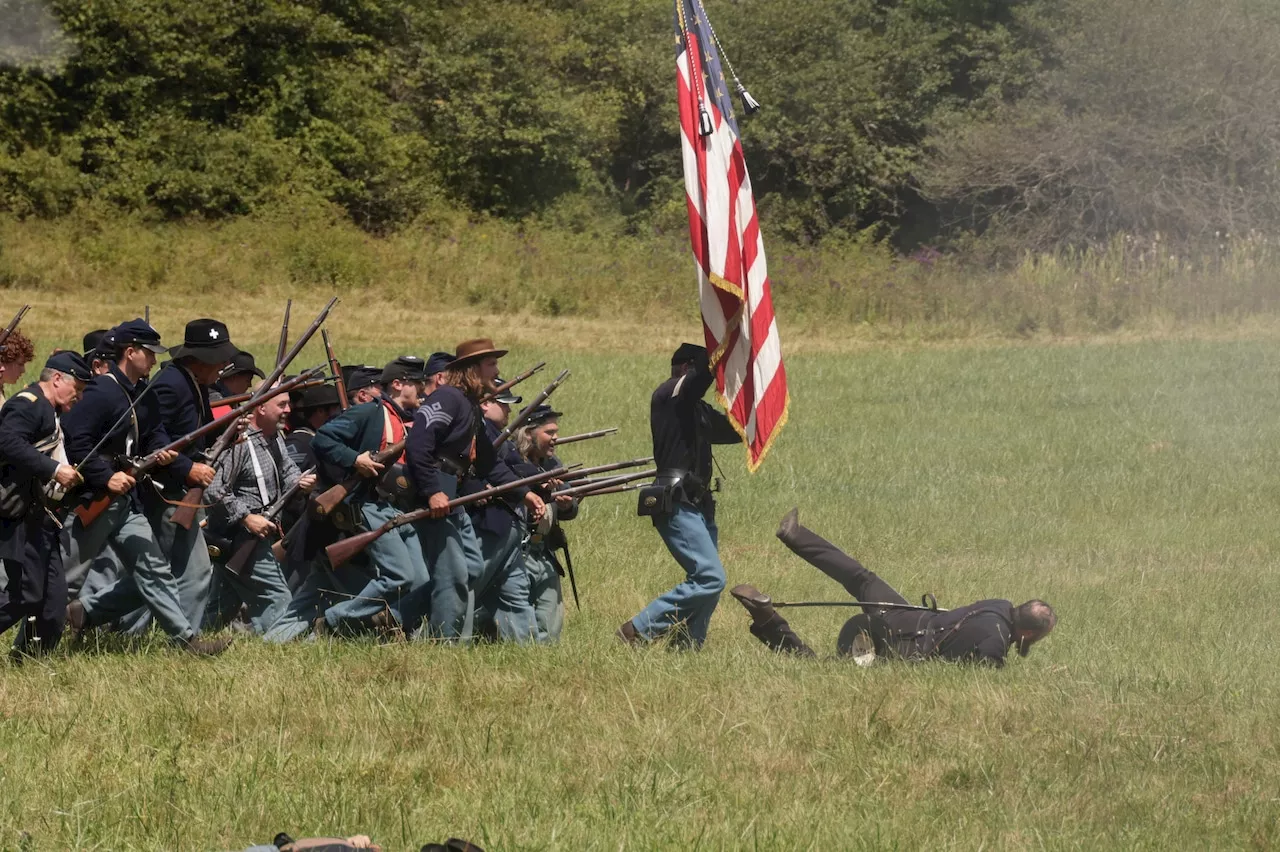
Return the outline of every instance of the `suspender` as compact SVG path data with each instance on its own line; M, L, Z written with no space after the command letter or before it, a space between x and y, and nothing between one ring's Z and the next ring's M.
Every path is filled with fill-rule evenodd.
M133 399L114 374L109 372L104 374L113 381L122 390L128 403L131 422L131 434L126 437L125 454L132 455L135 447L140 443L140 428L136 410Z
M261 498L263 509L271 504L270 492L267 487L265 476L256 451L254 447L254 438L250 437L246 442L246 447L249 453L253 470ZM279 469L269 451L268 456L272 464L275 482L277 486L277 493L282 489L283 485Z

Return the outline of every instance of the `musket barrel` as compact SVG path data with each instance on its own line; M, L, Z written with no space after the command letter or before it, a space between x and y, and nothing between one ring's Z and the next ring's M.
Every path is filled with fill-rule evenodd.
M524 408L508 426L503 429L494 441L493 446L496 449L527 421L537 407L543 403L568 377L571 371L566 368Z
M658 473L656 467L645 471L620 476L604 478L590 481L574 487L556 492L556 496L569 496L574 497L587 496L599 489L619 485L654 476Z
M389 520L377 529L346 538L327 546L325 550L331 565L335 569L351 559L383 534L399 527L432 516L429 507L400 514ZM571 470L573 466L563 466L550 471L546 471L499 486L455 498L448 503L448 510L452 510L482 500L498 496L518 488L559 477Z
M603 437L617 433L619 431L617 427L610 428L563 437L557 437L553 443L554 447Z

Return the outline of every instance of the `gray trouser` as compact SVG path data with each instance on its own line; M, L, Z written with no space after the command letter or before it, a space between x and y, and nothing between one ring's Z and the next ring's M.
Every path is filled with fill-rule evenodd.
M483 629L492 620L500 640L524 644L533 640L535 629L529 591L529 580L522 561L522 525L512 524L504 534L483 530L478 536L483 561L472 566L473 571L478 568L480 573L471 577L470 584L473 594L473 611L468 618L463 637L468 637Z
M286 611L292 597L280 566L270 551L273 540L265 539L257 542L252 555L246 563L242 575L230 570L223 564L217 565L215 571L215 593L217 620L220 625L231 621L242 603L246 605L250 624L255 634L263 635L279 621Z
M559 640L564 621L565 609L560 575L551 554L541 542L530 544L525 553L524 561L530 584L530 598L534 612L537 642L544 644L554 643Z
M312 629L315 621L337 602L349 599L369 582L370 576L355 563L348 563L338 572L332 571L322 553L312 564L300 586L294 590L293 595L280 618L264 633L264 639L269 642L279 643L288 642L301 637Z
M403 623L406 630L414 631L415 638L427 638L465 644L469 637L467 630L474 603L474 596L469 586L469 577L483 573L483 557L469 517L465 512L456 512L440 519L424 519L414 524L424 559L430 574L430 582L408 595L403 601Z
M185 529L169 521L178 508L162 501L156 496L148 495L144 504L158 544L168 560L176 580L180 602L187 620L196 632L200 631L208 604L212 582L212 565L200 523L205 517L204 509L198 510L190 529Z
M403 597L427 584L428 571L414 526L407 524L382 536L367 548L366 555L372 565L374 576L355 596L335 604L325 612L326 621L332 629L367 627L370 618L388 608L397 621L401 620L400 604ZM399 514L399 510L387 503L368 501L361 508L368 529L376 529Z
M177 581L155 538L151 525L143 514L135 510L129 496L116 498L92 524L85 528L78 517L72 522L64 564L78 568L88 564L109 545L120 562L122 573L115 581L96 591L82 590L80 600L91 623L103 624L125 616L142 605L146 606L160 626L172 639L187 640L195 633L181 605Z

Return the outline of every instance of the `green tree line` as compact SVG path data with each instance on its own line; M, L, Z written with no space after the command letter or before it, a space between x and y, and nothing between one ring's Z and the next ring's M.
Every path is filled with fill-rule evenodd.
M441 209L639 234L684 228L668 0L137 0L0 0L0 209L19 216L57 217L88 200L164 219L236 217L301 195L332 202L368 232L388 233ZM770 232L798 243L866 235L908 246L984 240L1044 248L1106 240L1117 233L1159 231L1174 239L1269 229L1280 216L1277 180L1280 8L1261 0L706 0L729 57L764 109L741 124L762 218Z

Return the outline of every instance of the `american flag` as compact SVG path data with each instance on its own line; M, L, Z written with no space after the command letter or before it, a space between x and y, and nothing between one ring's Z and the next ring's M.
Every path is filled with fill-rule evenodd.
M705 340L717 378L717 390L727 413L746 444L749 470L756 471L787 419L789 397L758 219L733 107L732 94L724 74L713 31L699 0L676 0L677 82L683 160L692 248L696 263Z

